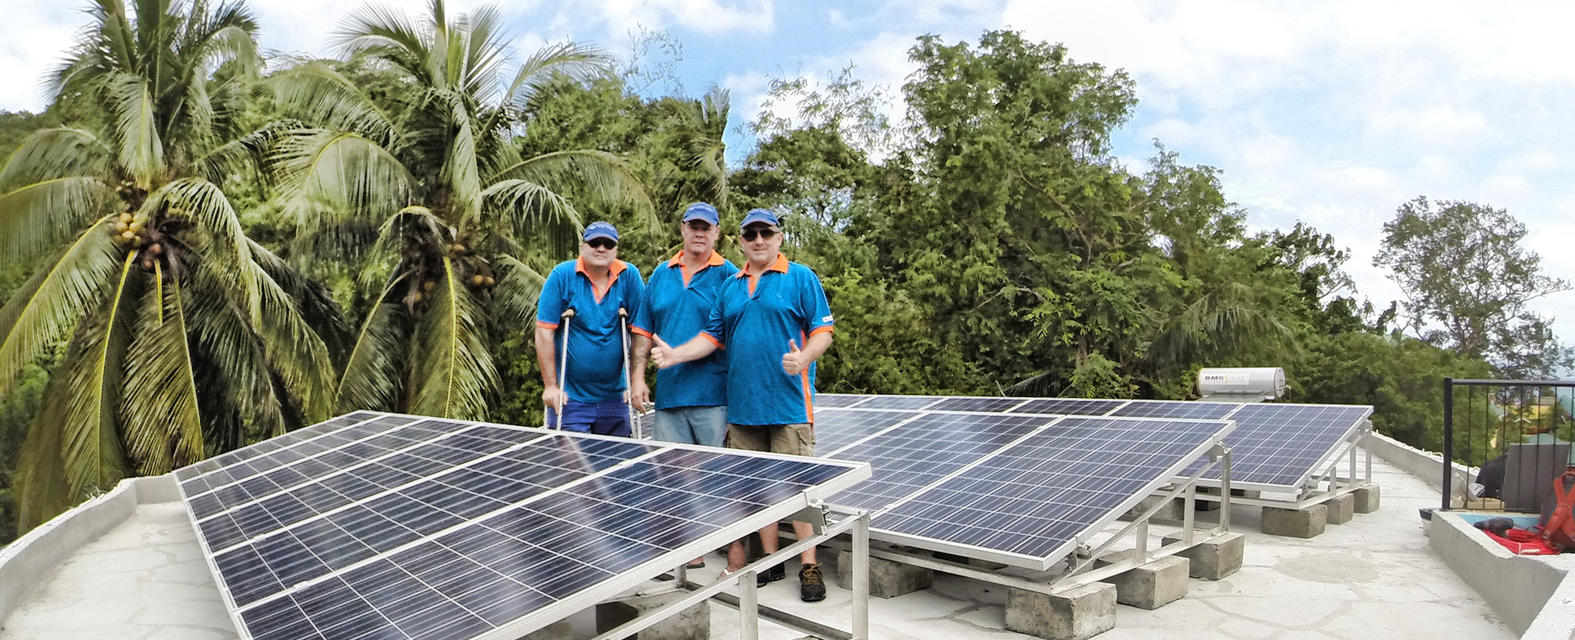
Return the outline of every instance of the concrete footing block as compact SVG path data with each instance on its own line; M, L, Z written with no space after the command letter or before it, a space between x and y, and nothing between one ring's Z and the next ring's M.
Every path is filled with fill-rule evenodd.
M1381 492L1379 485L1367 485L1357 489L1351 494L1354 498L1354 512L1363 514L1375 512L1379 509Z
M1168 556L1152 560L1101 581L1116 586L1118 603L1151 611L1187 595L1189 571L1187 558L1177 556ZM1130 560L1133 555L1131 551L1123 551L1102 557L1095 562L1098 567Z
M1005 612L1005 625L1008 630L1053 640L1083 640L1114 628L1116 621L1117 590L1114 585L1098 582L1066 590L1053 595L1013 588L1008 590Z
M538 630L524 636L521 640L573 640L573 629L571 623L566 620L560 620Z
M1330 524L1345 524L1354 518L1355 495L1350 493L1337 496L1325 501L1323 505L1327 507L1326 522Z
M1264 534L1300 538L1311 538L1323 533L1327 523L1328 508L1322 504L1315 504L1302 509L1293 509L1266 507L1262 508L1261 527Z
M686 640L705 639L710 637L710 610L707 602L699 602L629 637L635 640ZM597 633L605 633L641 615L659 608L686 596L687 592L676 592L597 604L595 613Z
M896 597L931 587L934 571L872 556L869 560L869 595L882 598ZM848 551L840 551L837 556L836 568L839 581L845 589L852 590L852 554Z
M1175 555L1189 559L1188 567L1189 577L1209 580L1220 580L1238 571L1243 564L1245 536L1239 533L1224 533L1195 544ZM1172 535L1162 538L1163 544L1168 545L1180 541L1180 535Z

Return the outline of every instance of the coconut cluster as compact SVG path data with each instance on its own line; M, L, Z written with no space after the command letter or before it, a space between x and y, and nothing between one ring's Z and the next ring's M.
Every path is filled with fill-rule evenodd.
M490 263L463 243L455 242L445 246L441 249L452 261L457 279L479 294L489 291L497 285ZM402 258L409 264L418 265L419 285L413 287L406 293L406 303L412 307L416 306L432 295L440 280L445 276L441 260L432 255L437 253L422 245L413 242L402 253Z
M144 270L153 271L156 263L164 259L167 249L164 234L151 223L147 213L140 211L124 211L110 227L110 233L118 244L130 250L138 251L137 261Z

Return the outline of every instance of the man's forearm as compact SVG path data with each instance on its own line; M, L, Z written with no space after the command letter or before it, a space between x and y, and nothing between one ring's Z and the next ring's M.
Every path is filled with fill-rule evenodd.
M803 355L806 359L804 365L814 362L828 349L832 341L832 331L821 331L810 336L806 341L801 350Z
M643 380L647 368L652 342L648 337L636 334L633 339L633 351L631 355L631 375L640 377Z
M558 385L553 337L554 331L538 326L535 330L534 342L537 352L537 358L541 376L544 386L549 387Z

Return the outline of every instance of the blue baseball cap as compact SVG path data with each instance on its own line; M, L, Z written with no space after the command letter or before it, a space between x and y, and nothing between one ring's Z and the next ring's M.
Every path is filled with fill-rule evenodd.
M692 220L702 220L707 222L714 226L719 225L719 215L716 209L710 204L703 202L695 202L686 209L682 221L687 223Z
M598 238L603 238L610 239L616 243L619 239L618 232L612 224L604 221L597 221L587 226L581 240L587 242Z
M740 226L740 230L754 223L765 223L775 227L780 227L780 221L777 215L768 209L753 209L747 213Z

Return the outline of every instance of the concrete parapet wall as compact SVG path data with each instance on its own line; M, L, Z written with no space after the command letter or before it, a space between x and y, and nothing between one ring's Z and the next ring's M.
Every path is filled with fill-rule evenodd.
M1362 445L1371 454L1397 467L1408 474L1424 481L1430 485L1441 490L1443 474L1443 459L1441 454L1418 449L1387 436L1375 432L1369 434L1363 441ZM1477 472L1476 468L1455 463L1452 489L1457 492L1464 491L1468 484L1466 478L1476 476Z
M1445 512L1434 514L1427 527L1430 548L1450 566L1458 576L1473 588L1503 620L1512 629L1524 639L1549 640L1569 640L1575 625L1575 607L1560 603L1559 598L1575 604L1575 556L1520 557L1488 539L1457 515Z
M95 540L131 516L139 503L164 502L181 499L172 477L167 475L147 478L130 478L122 481L108 492L93 498L61 514L30 531L0 551L0 621L4 621L38 584L44 581L59 564L82 546Z

